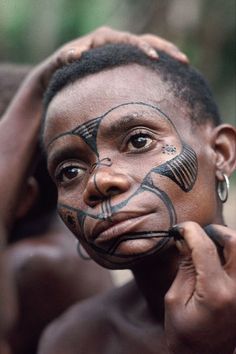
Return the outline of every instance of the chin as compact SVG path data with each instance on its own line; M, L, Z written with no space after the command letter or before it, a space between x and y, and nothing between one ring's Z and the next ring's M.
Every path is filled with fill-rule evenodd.
M120 242L120 243L112 254L109 254L98 248L94 247L89 249L86 247L87 251L93 260L102 266L109 269L131 269L137 265L141 262L148 258L161 253L167 248L171 240L169 237L157 238L154 237L149 239L137 239L127 240Z

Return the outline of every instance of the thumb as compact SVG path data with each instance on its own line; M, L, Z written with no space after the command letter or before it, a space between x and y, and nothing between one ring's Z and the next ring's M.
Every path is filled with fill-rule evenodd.
M179 261L177 273L175 278L173 282L166 295L166 303L172 303L185 305L189 301L193 294L195 290L196 282L196 271L194 265L192 261L190 249L188 247L184 239L183 238L174 239L176 246L179 251Z

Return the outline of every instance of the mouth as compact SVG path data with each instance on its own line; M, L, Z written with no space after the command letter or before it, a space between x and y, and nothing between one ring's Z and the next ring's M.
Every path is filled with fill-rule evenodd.
M129 240L153 238L158 238L166 236L167 231L146 231L148 229L147 225L152 213L139 215L135 214L121 213L114 216L111 221L107 221L101 222L95 226L91 234L89 242L109 253L115 250L115 249L121 242ZM139 231L143 229L144 231Z
M137 222L141 222L148 215L139 215L131 213L118 213L120 214L113 215L111 219L106 221L99 222L93 229L89 238L92 241L100 242L107 241L116 237L134 228L134 226Z

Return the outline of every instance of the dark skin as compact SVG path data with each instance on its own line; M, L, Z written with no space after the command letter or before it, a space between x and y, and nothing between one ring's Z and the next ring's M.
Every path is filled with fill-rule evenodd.
M93 262L87 262L81 259L78 254L76 249L77 245L76 241L68 230L57 216L53 216L51 222L51 227L45 232L36 236L19 241L8 247L5 253L6 262L13 276L16 286L19 308L17 321L8 335L8 339L13 353L32 353L36 352L39 338L43 329L53 320L63 313L65 310L75 303L102 292L109 289L113 286L110 273L99 267Z
M56 202L53 210L47 212L47 228L41 226L45 224L46 211L41 206L37 216L32 221L32 208L38 206L39 193L43 191L48 199L46 187L39 186L37 180L31 176L22 189L16 213L16 223L10 233L10 243L1 257L4 257L5 263L16 288L16 292L18 308L18 315L12 328L7 336L7 341L13 354L36 353L39 338L43 329L53 320L73 304L89 297L105 291L113 287L111 275L107 270L100 268L94 261L87 262L79 257L77 250L77 243L72 234L61 221L56 212ZM11 94L13 97L20 80L17 74L21 75L22 66L14 67L15 71L10 78L11 82ZM8 297L6 303L2 300L0 305L10 309L12 305ZM1 106L2 111L6 109L3 104L6 100L6 95ZM19 235L19 228L21 236L16 240L16 234ZM7 97L10 102L10 89ZM47 185L48 190L54 186ZM44 174L48 173L45 168Z
M20 207L22 214L22 199L24 204L23 209L28 208L31 202L28 198L22 196L22 190L25 191L25 182L30 172L31 161L35 158L42 107L42 99L45 88L53 72L60 66L80 57L83 52L91 48L108 43L130 43L137 46L155 60L159 57L153 47L164 50L180 61L187 62L186 56L182 53L171 43L161 38L151 35L136 36L125 32L119 32L103 27L88 35L68 43L34 69L26 79L1 121L0 157L1 185L0 189L1 201L0 211L1 217L1 239L4 250L7 237L14 221L18 216ZM40 248L37 239L30 244L26 241L18 245L17 253L15 247L7 251L10 267L14 269L21 269L26 260L24 255L27 250L32 252L32 246L37 246L37 253L35 247L34 259L29 265L38 271L39 278L44 284L45 280L44 272L46 268L51 271L52 278L56 276L58 265L45 257L45 247ZM10 299L14 297L14 292L11 288L8 274L5 268L5 262L1 259L0 269L1 273L1 306L0 312L1 326L0 335L5 336L12 324L17 312ZM60 234L57 227L49 232L47 251L55 256L58 250L52 247L51 242L55 244L55 231ZM21 290L20 295L24 304L25 295L24 284L32 283L32 274L27 273L25 277L18 279ZM76 256L71 242L67 253ZM18 172L12 174L9 179L9 161L11 161L11 169ZM22 339L16 338L17 347L22 344ZM57 238L58 246L63 241ZM1 351L5 350L5 344L1 346ZM61 311L67 305L59 306ZM48 312L45 317L52 319ZM61 279L64 288L66 282ZM26 325L27 338L29 333ZM24 130L24 134L17 133ZM100 285L102 285L101 278L99 278ZM17 328L18 336L21 332ZM75 263L80 263L78 259ZM87 296L88 292L82 296Z
M104 353L149 353L200 354L232 354L236 345L235 316L236 283L235 270L236 232L223 226L222 207L216 193L216 182L224 179L222 173L230 175L235 167L236 129L228 125L213 126L210 122L194 126L189 117L189 108L172 94L168 85L146 68L132 64L88 76L65 88L55 96L48 108L44 134L44 143L47 150L49 171L58 188L59 212L92 257L102 265L114 268L129 267L133 272L139 291L135 291L135 285L129 285L81 306L64 317L48 330L42 340L39 354L86 353ZM162 175L160 167L181 155L186 144L197 156L197 171L188 190L166 175ZM96 144L83 138L84 125L103 115L97 131ZM169 237L167 242L163 241L167 237L149 237L153 230L166 230L177 221L179 240ZM223 248L222 263L216 245L207 235L202 226L213 224L214 233ZM139 190L148 176L152 178L152 189ZM133 117L131 126L117 124L125 117ZM111 252L108 243L118 238L122 240ZM122 238L124 234L139 233L141 238ZM167 154L166 146L172 146L171 154ZM75 223L71 223L67 215L74 216ZM165 198L158 190L164 191L169 196ZM69 133L76 128L79 135ZM79 211L77 220L73 211ZM171 219L173 209L176 215ZM144 104L133 105L136 101Z
M4 257L5 241L7 234L6 230L3 224L0 221L0 242L1 246L0 251L0 287L1 291L0 300L0 354L10 354L9 347L6 342L5 337L14 322L16 318L16 304L15 291L13 283L6 265L6 261Z

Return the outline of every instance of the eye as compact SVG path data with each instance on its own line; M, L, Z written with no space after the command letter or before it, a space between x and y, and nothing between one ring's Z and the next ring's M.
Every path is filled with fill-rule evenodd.
M55 172L55 179L58 184L60 184L64 185L76 179L80 179L84 174L86 170L86 168L82 168L79 164L75 162L70 162L72 163L64 163L59 166L58 167Z
M142 150L141 151L148 149L151 146L154 141L154 139L150 134L142 132L135 132L137 133L133 133L129 138L127 142L127 148L128 152L134 152L138 150Z

